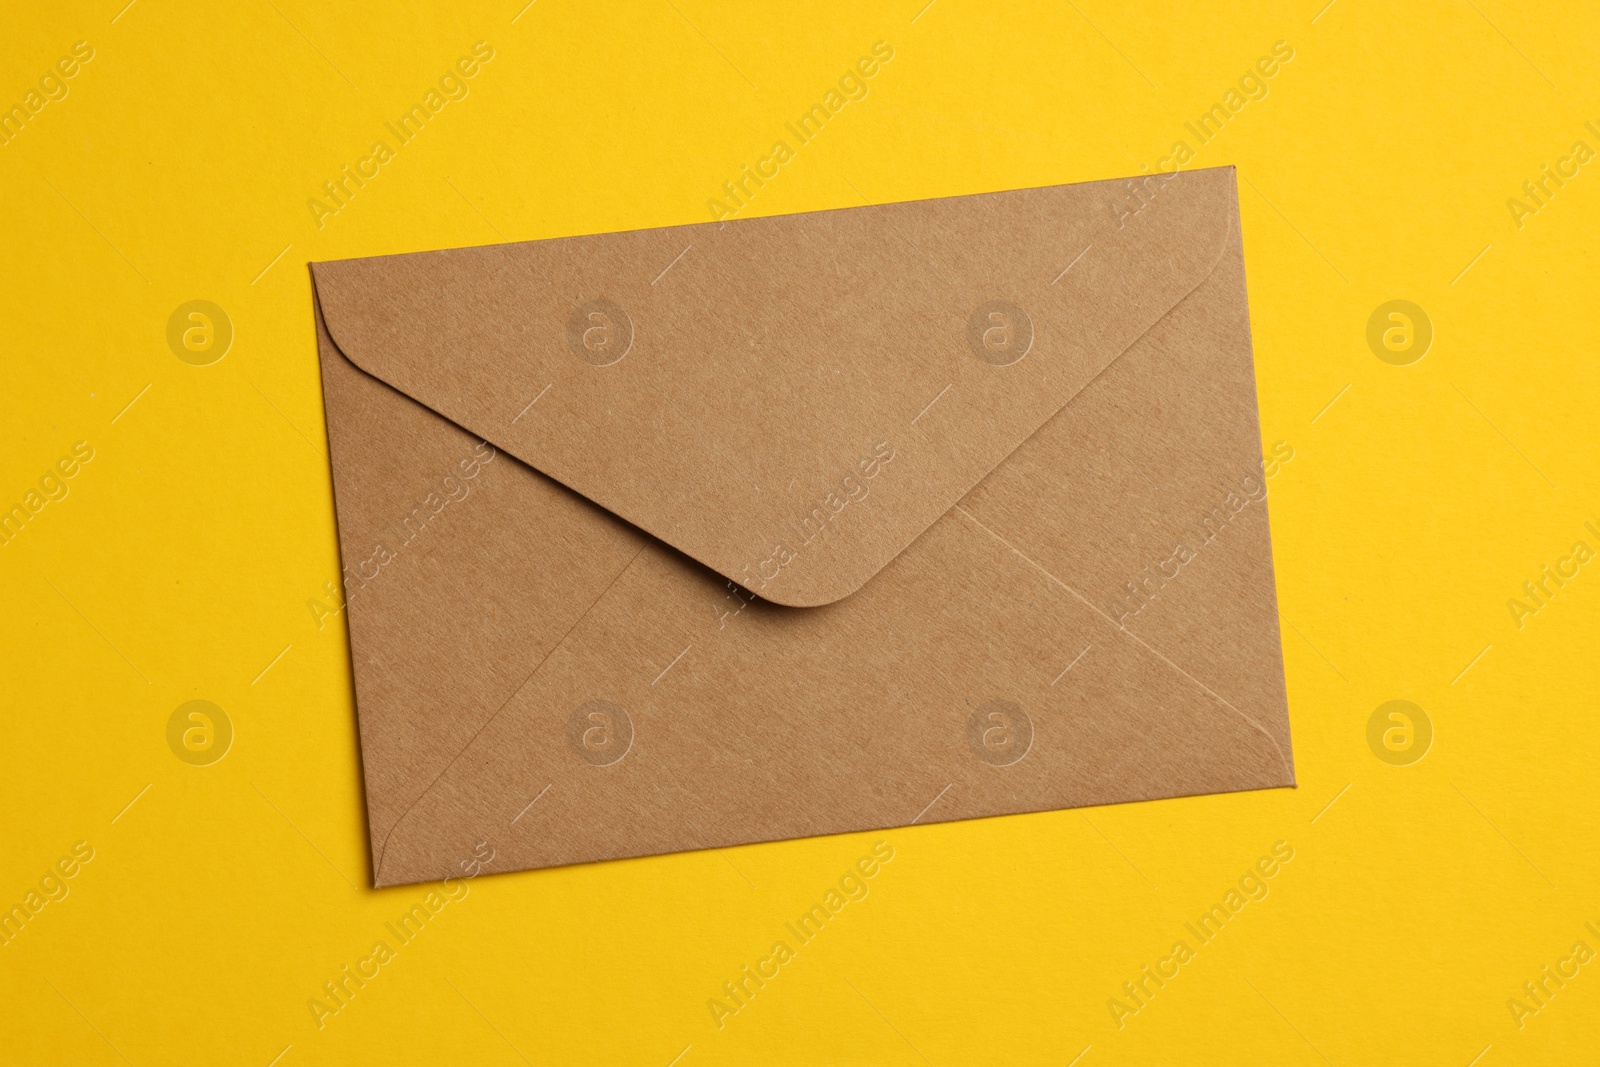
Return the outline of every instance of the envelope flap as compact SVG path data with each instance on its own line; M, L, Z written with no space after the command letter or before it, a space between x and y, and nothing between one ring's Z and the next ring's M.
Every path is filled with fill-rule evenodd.
M793 607L831 603L861 587L1209 275L1237 221L1232 167L1204 171L745 220L314 264L316 290L331 338L357 366L765 599Z

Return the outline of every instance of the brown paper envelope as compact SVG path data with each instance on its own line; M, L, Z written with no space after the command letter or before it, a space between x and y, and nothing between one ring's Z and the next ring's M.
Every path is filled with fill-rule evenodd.
M1233 170L1222 170L313 265L320 345L376 885L459 876L492 847L496 871L1112 802L1294 784Z

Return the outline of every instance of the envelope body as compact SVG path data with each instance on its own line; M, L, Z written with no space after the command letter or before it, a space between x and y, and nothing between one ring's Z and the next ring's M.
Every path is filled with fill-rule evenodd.
M1266 502L1268 482L1294 450L1260 442L1235 182L1226 168L806 214L316 264L311 267L376 885L404 884L476 871L488 845L497 870L524 869L814 835L1294 784Z

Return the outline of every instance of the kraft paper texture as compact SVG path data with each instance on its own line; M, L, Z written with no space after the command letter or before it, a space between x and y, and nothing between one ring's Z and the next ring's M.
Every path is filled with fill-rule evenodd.
M443 878L486 842L509 871L872 828L1294 784L1267 512L1267 481L1287 455L1260 442L1234 172L1221 169L747 220L312 265L376 884Z

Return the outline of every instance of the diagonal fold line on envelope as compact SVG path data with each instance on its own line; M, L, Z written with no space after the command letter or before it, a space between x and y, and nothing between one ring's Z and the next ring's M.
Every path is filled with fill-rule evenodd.
M1202 690L1217 703L1240 717L1270 742L1282 763L1286 773L1292 776L1292 764L1276 738L1255 719L1231 703L1111 617L1076 590L1012 544L994 530L984 524L958 503L953 510L959 513L1085 606L1096 612L1112 628L1138 645L1178 674Z
M1086 607L1095 612L1108 628L1136 645L1211 698L1212 704L1234 714L1267 739L1282 764L1286 776L1293 779L1292 765L1275 737L1254 719L1125 627L1119 624L1085 597L958 504L952 509L1025 563ZM377 872L381 873L388 839L404 825L407 818L427 797L434 787L450 770L548 662L582 621L626 573L647 545L645 545L551 650L538 663L510 697L506 699L424 789L421 794L401 815L378 848L374 865ZM927 665L943 678L935 660L926 660ZM945 684L954 692L960 692L954 684L944 679Z
M492 838L510 870L904 824L939 789L938 820L1293 784L1236 199L1230 168L1165 178L1132 219L1107 209L1108 182L729 223L719 241L685 227L313 265L337 509L376 884L436 879ZM693 236L698 254L663 295L638 268ZM899 286L909 255L941 262L937 294ZM1094 247L1064 274L1052 249ZM1175 538L1201 546L1176 564ZM1213 533L1191 538L1184 517Z
M382 860L390 836L404 823L407 816L449 770L516 697L559 649L592 609L604 599L606 592L620 580L647 546L647 542L622 568L611 582L562 636L528 673L526 677L467 740L449 761L422 790L421 795L406 808L385 835L382 843L377 847L374 858L375 876L382 868Z

